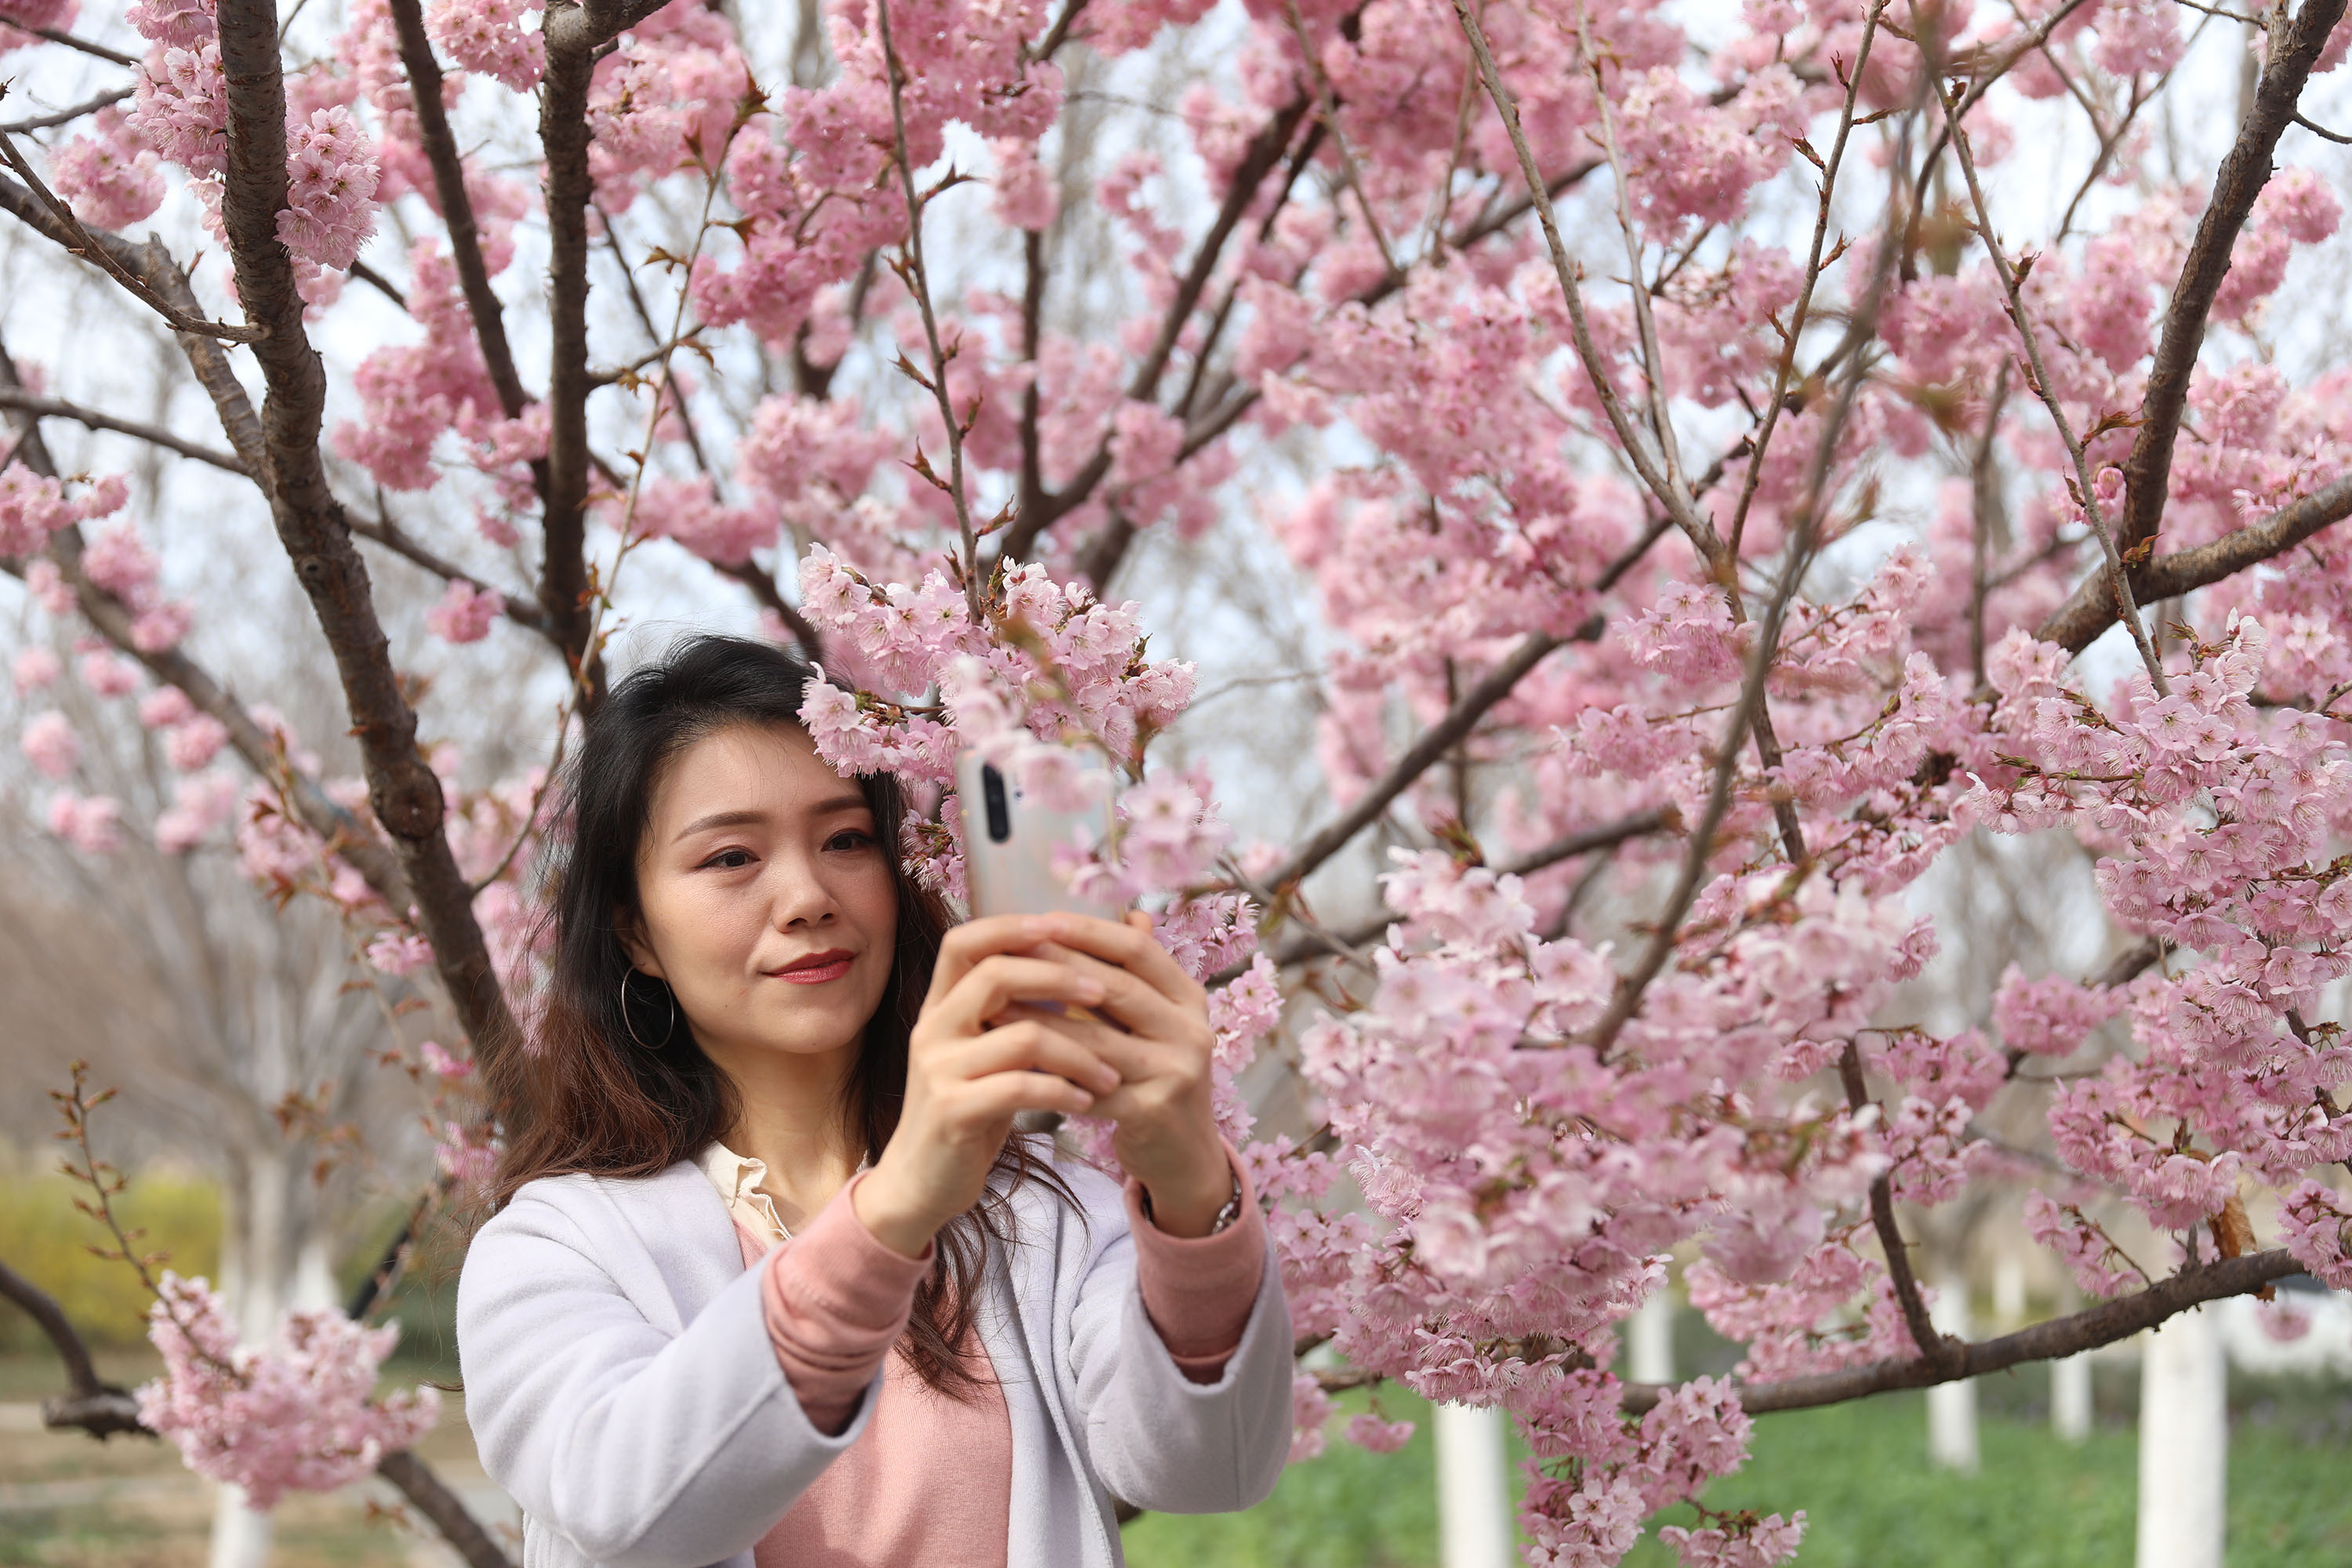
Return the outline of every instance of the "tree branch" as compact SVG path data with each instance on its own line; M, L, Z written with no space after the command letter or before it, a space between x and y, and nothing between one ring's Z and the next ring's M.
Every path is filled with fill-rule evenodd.
M2030 1362L2057 1359L2126 1339L2203 1302L2247 1294L2303 1268L2284 1248L2188 1268L2143 1291L1988 1341L1962 1345L1945 1358L1893 1360L1769 1384L1736 1385L1743 1409L1751 1415L1822 1406L1885 1392L1923 1387L1983 1376ZM1647 1411L1667 1389L1664 1384L1624 1384L1623 1405L1631 1412Z
M1151 398L1185 324L1215 268L1226 241L1251 205L1264 178L1280 161L1310 103L1304 93L1296 95L1272 116L1244 149L1217 214L1195 250L1192 260L1162 316L1159 333L1129 383L1127 397L1139 401ZM1104 437L1081 469L1060 490L1041 493L1035 510L1020 512L1007 529L1000 553L1004 560L1026 559L1043 531L1084 502L1108 472L1111 463L1108 419Z
M550 5L544 14L546 68L541 94L541 135L547 160L545 196L551 244L549 299L551 337L549 477L543 492L542 563L539 592L541 607L583 691L583 708L602 700L602 668L590 668L593 622L585 558L585 515L590 468L586 405L593 384L588 368L589 207L593 192L588 160L587 98L596 54L626 23L609 2L590 7Z
M2116 541L2105 521L2083 441L2075 432L2049 374L2022 292L2023 276L2000 249L1967 136L1959 124L1955 105L1938 88L1937 97L1946 117L1951 148L1959 163L1976 216L1977 232L2004 288L2009 313L2029 359L2031 387L2047 409L2074 466L2084 517L2101 546L2118 615L2126 623L2157 695L2168 695L2168 682L2159 658L2140 618L2136 599Z
M251 472L240 458L186 440L160 426L124 419L63 400L37 395L12 384L0 384L0 406L35 416L70 419L93 429L123 434L241 477L251 478Z
M542 614L520 596L496 587L427 548L401 529L387 514L375 520L354 516L349 519L352 531L446 581L464 582L476 592L498 592L506 619L542 636L552 636Z
M2196 361L2203 342L2209 313L2231 263L2234 243L2272 171L2272 156L2284 130L2297 120L2297 101L2318 56L2346 10L2346 0L2306 0L2299 13L2273 30L2265 69L2238 138L2218 169L2213 189L2170 297L2141 406L2141 422L2123 468L2126 489L2118 545L2126 553L2158 534L2168 497L2169 468Z
M2126 572L2133 588L2141 600L2153 603L2214 584L2288 550L2352 513L2352 474L2347 474L2272 513L2261 522L2242 527L2205 544L2149 561ZM2036 637L2078 653L2115 621L2113 595L2103 591L2104 572L2093 575L2036 631Z
M1879 1239L1890 1279L1907 1329L1924 1357L1932 1362L1948 1357L1958 1346L1933 1326L1908 1259L1908 1244L1901 1234L1893 1207L1890 1172L1882 1172L1869 1185L1869 1201L1874 1228ZM1858 1114L1870 1103L1857 1042L1849 1037L1839 1060L1840 1079L1850 1110Z
M24 183L20 188L13 182L0 181L0 205L32 226L68 252L94 264L163 318L175 331L238 342L257 342L267 330L257 326L237 326L183 311L154 290L138 272L124 264L115 248L103 244L44 183L5 132L0 132L0 156Z
M388 0L404 69L409 79L418 123L419 139L432 170L437 204L446 229L452 255L486 367L507 419L520 418L529 400L520 380L503 325L502 305L493 290L480 247L478 226L465 182L462 158L450 127L443 97L443 78L425 30L419 0ZM548 487L545 458L533 462L542 497Z
M255 352L268 387L261 421L273 522L333 654L364 765L373 813L394 842L441 977L478 1055L488 1062L520 1040L446 834L445 795L416 741L417 720L399 680L373 600L368 574L342 508L330 489L320 446L326 387L322 363L308 341L289 256L276 237L276 216L286 205L285 101L274 6L266 0L221 0L217 23L230 110L222 216L241 300L249 316L270 330Z
M100 1440L121 1432L152 1436L137 1418L136 1406L126 1390L100 1379L87 1347L56 1300L0 1259L0 1294L24 1310L43 1331L65 1365L69 1393L43 1403L44 1425L77 1426Z
M302 823L346 859L392 908L404 909L408 901L406 879L394 856L372 832L323 790L314 777L293 767L280 746L210 673L176 647L154 650L141 649L132 635L133 613L112 594L91 582L80 564L84 541L78 523L52 534L48 555L75 592L79 612L114 647L139 661L158 679L180 689L196 708L218 720L228 731L230 744L257 776L276 783ZM34 472L54 479L58 473L33 417L18 410L10 418L24 433L17 455ZM24 391L15 363L0 344L0 406L8 406L6 395ZM209 340L183 337L218 353L218 345Z
M376 1470L432 1523L470 1568L514 1568L504 1551L453 1490L413 1451L404 1450L383 1457Z
M99 94L81 102L56 111L22 120L0 123L0 134L18 134L60 126L122 101L133 95L134 88L127 86Z
M1524 876L1584 854L1617 847L1632 839L1679 827L1679 815L1672 806L1642 811L1610 824L1572 833L1491 868L1499 876ZM1277 966L1289 966L1329 952L1330 942L1320 936L1296 939L1269 956ZM1385 914L1329 933L1330 938L1352 949L1381 935L1392 921ZM1213 977L1212 984L1234 977L1248 967L1244 963Z

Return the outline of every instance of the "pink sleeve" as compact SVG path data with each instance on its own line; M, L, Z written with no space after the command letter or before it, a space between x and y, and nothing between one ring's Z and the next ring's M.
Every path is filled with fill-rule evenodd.
M821 1431L835 1435L846 1427L861 1394L908 1322L914 1291L933 1266L933 1248L910 1260L881 1244L856 1216L849 1200L857 1181L855 1177L801 1233L767 1256L762 1290L765 1321L780 1366L809 1421Z
M1223 1231L1207 1237L1180 1238L1159 1230L1141 1212L1142 1184L1130 1178L1126 1186L1126 1204L1136 1247L1138 1284L1147 1313L1174 1362L1190 1382L1214 1384L1239 1342L1259 1291L1265 1266L1266 1228L1245 1169L1229 1144L1225 1151L1244 1189L1240 1216Z

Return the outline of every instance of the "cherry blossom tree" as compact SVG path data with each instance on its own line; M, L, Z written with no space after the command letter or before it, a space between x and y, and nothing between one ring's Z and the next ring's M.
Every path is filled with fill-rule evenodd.
M233 755L251 787L191 795L173 842L233 841L253 875L333 908L376 962L436 978L451 1038L501 1105L530 1047L532 858L564 731L601 699L615 630L665 614L761 628L827 672L803 717L827 759L914 784L902 849L934 886L962 890L953 753L971 743L1048 797L1087 790L1070 746L1095 748L1122 781L1117 831L1066 868L1086 891L1146 900L1173 952L1214 988L1223 1113L1270 1204L1301 1339L1297 1456L1318 1452L1337 1388L1385 1383L1510 1413L1533 1451L1521 1519L1534 1563L1615 1563L1651 1521L1686 1564L1770 1564L1798 1551L1803 1516L1709 1511L1705 1486L1744 1461L1759 1416L2071 1355L2300 1270L2352 1288L2352 1122L2340 1011L2352 913L2352 780L2337 705L2352 689L2347 320L2315 276L2340 226L2342 0L2247 13L2153 0L1751 0L1734 10L1589 0L830 1L800 26L688 1L361 0L286 15L240 0L138 0L118 17L60 0L0 0L0 46L18 52L0 188L19 268L95 279L124 331L169 331L205 397L149 418L105 406L48 325L9 309L0 550L42 614L129 660L193 774ZM1319 787L1295 843L1242 838L1185 724L1221 621L1153 625L1139 562L1187 559L1312 600ZM194 520L131 514L108 462L134 447L239 483L310 599L347 707L362 776L332 778L240 697L233 600L175 597L154 540ZM2118 943L2095 973L2013 972L1961 1027L1905 1016L1898 988L1970 933L1914 896L1964 837L2036 833L2080 844ZM1939 1332L1911 1256L1926 1215L1995 1186L2095 1304L1972 1343ZM493 779L433 765L473 645L529 646L562 706L542 763ZM1614 1373L1615 1333L1682 1250L1692 1303L1745 1353L1734 1376L1643 1386ZM74 728L44 711L19 731L61 838L101 858L130 830L118 803L73 791ZM1306 1123L1260 1128L1234 1079L1272 1050L1300 1077ZM144 1407L209 1431L236 1407L196 1373L243 1352L215 1344ZM461 1189L495 1147L496 1118L450 1119L444 1162ZM374 574L431 584L432 611L390 637ZM1378 910L1350 902L1347 874L1380 849ZM68 471L46 443L79 426L94 466ZM1370 1447L1402 1439L1377 1415L1345 1429Z

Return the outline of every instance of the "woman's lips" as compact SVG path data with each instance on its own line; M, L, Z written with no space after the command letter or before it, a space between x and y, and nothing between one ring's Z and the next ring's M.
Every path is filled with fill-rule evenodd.
M855 961L855 954L842 950L835 950L797 960L782 969L770 972L773 977L796 984L818 984L836 980L846 974Z

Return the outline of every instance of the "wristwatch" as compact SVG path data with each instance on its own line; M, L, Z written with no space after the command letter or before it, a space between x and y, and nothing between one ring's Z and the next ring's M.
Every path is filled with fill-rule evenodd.
M1181 1239L1202 1239L1218 1235L1236 1222L1242 1211L1244 1196L1238 1170L1233 1172L1233 1186L1228 1200L1213 1217L1209 1229L1202 1238L1177 1238ZM1150 1190L1146 1186L1141 1193L1140 1206L1144 1218L1157 1228Z

